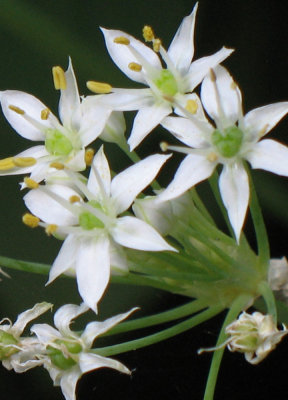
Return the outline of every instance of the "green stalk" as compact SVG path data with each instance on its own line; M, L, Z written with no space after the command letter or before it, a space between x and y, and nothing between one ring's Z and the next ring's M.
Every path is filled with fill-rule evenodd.
M111 356L145 347L167 339L177 335L194 327L205 321L210 319L218 314L223 310L223 306L217 305L208 309L182 322L171 327L154 334L138 339L126 342L116 345L109 346L100 348L94 348L93 350L96 354L104 356Z
M267 281L264 281L259 284L258 289L262 296L266 304L268 314L272 315L273 318L275 323L277 324L277 308L274 295Z
M50 265L32 262L23 261L1 256L0 257L0 266L12 269L17 270L34 273L47 275L49 273L50 269Z

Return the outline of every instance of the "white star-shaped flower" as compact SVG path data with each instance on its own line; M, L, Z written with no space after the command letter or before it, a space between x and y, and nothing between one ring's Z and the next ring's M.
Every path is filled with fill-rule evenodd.
M71 321L88 310L87 306L83 304L79 306L71 304L63 305L55 314L54 322L56 329L47 324L36 324L32 326L31 331L37 336L39 343L46 348L46 354L39 358L43 365L48 371L53 381L55 386L60 386L66 400L76 400L76 386L78 381L83 374L90 371L104 367L112 368L124 373L130 374L130 370L117 360L101 356L90 350L95 339L129 316L135 309L128 312L110 318L102 322L90 322L81 335L71 330L70 325Z
M221 195L237 240L239 240L249 201L249 187L248 176L242 161L247 160L253 168L260 168L284 176L288 176L288 148L274 140L268 139L261 140L279 121L288 111L288 102L281 102L254 109L243 116L240 90L226 69L219 65L203 81L201 91L201 99L207 113L216 122L214 127L204 116L200 119L190 115L189 118L175 117L167 117L161 124L189 147L165 146L167 148L182 152L187 154L177 170L173 180L159 196L159 200L165 201L179 196L196 184L210 177L218 164L222 164L223 166L219 181Z
M79 188L78 192L68 186L58 185L40 186L26 195L24 199L27 206L31 212L43 221L42 225L46 227L46 231L66 238L58 256L54 262L50 272L49 283L63 273L76 271L79 292L86 304L96 311L98 302L107 286L110 275L110 265L118 272L127 272L127 265L122 246L145 251L152 251L175 250L160 235L154 228L143 221L130 215L118 216L129 209L137 195L153 180L169 156L155 154L144 159L123 171L111 180L108 162L101 147L94 159L87 186L77 178L72 182ZM86 203L79 195L79 189L87 199Z
M225 48L210 56L202 58L192 62L194 51L194 45L193 40L194 34L195 18L198 5L196 4L191 14L184 18L173 39L167 52L162 46L160 41L154 37L154 33L150 27L144 27L143 33L145 40L153 42L153 50L130 35L118 30L110 30L101 28L105 38L107 49L116 65L131 79L149 87L144 89L123 89L111 88L112 94L107 95L104 100L116 110L139 110L135 119L132 131L128 141L131 151L174 109L179 113L178 105L185 107L192 113L197 113L199 102L198 96L192 93L195 88L203 79L210 69L215 67L229 56L233 50ZM164 69L159 54L166 65ZM93 90L93 85L88 82L88 86Z
M44 145L33 146L17 155L0 161L0 175L31 173L31 178L39 183L51 172L55 172L62 164L74 171L81 171L86 168L85 157L85 147L98 137L103 130L111 112L110 108L103 105L97 96L91 96L80 99L76 80L71 61L69 59L69 66L65 73L61 67L54 67L53 72L55 88L60 89L61 93L59 104L59 110L60 122L46 106L34 96L24 92L13 90L0 91L0 100L3 112L10 125L23 137L30 140L39 142L44 141Z

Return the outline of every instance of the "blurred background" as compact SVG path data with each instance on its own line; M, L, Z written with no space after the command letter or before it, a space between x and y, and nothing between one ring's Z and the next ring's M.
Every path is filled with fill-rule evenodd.
M141 39L142 28L146 23L152 26L167 48L184 16L190 14L195 2L186 0L109 0L105 1L91 0L0 0L0 90L15 89L33 94L57 114L58 94L54 89L51 72L53 65L61 65L65 70L71 55L81 94L88 94L86 80L104 81L120 87L136 87L114 64L107 53L99 26L123 30ZM245 111L270 103L288 100L288 80L287 33L288 9L285 3L272 0L200 0L195 35L195 59L213 53L224 45L237 49L225 63L242 89ZM211 354L197 355L197 348L214 346L223 315L192 331L146 349L116 357L134 371L131 378L110 370L100 370L83 377L78 386L78 399L92 400L96 399L150 399L197 400L202 398ZM286 339L260 366L253 367L245 363L242 356L225 353L217 388L215 400L266 399L288 392L288 384L279 366L286 364L288 343ZM61 244L38 230L29 229L20 222L25 209L19 187L21 177L1 177L0 204L0 255L52 264ZM4 278L0 285L0 318L9 316L13 321L19 313L37 302L46 300L55 303L55 310L64 303L80 302L74 280L59 279L48 287L44 287L47 277L8 271L12 279ZM254 174L271 242L272 257L287 255L288 198L287 179L256 170ZM132 288L121 287L112 285L100 306L101 319L139 305L143 314L163 310L184 303L186 299L151 290ZM53 389L48 373L41 369L18 375L1 368L0 373L2 399L50 400L63 398L59 388ZM0 139L1 159L13 155L32 145L15 133L4 118L0 115ZM159 143L166 134L159 128L138 148L141 155L159 151ZM110 156L112 168L119 171L129 165L128 160L112 145L104 147ZM271 136L288 145L288 119L278 125ZM127 133L130 128L134 113L127 113ZM163 182L168 182L172 175L162 176ZM252 238L248 223L247 235Z

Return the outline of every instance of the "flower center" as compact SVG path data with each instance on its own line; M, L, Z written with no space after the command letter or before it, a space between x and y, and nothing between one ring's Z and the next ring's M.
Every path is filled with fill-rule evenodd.
M212 144L216 147L218 151L223 157L230 158L236 155L239 151L242 144L243 138L243 133L236 125L231 127L227 128L222 132L217 129L212 133Z
M163 69L160 74L160 75L154 82L159 89L164 95L173 96L178 92L178 88L177 83L172 73L167 69Z
M48 152L53 155L60 156L66 156L73 150L73 146L71 142L65 135L58 131L57 130L49 129L46 133L45 146Z
M49 345L47 348L47 352L50 358L52 363L57 367L63 370L66 370L70 368L76 364L76 362L73 358L69 356L69 353L73 354L77 354L81 352L82 351L82 347L79 342L75 341L56 340L55 343L56 343L60 345L64 345L67 351L62 352L60 349L54 347ZM64 352L66 353L68 354L64 354Z
M88 211L83 211L79 216L79 224L83 229L87 230L91 230L95 228L102 229L106 226L105 225L102 221L102 220L97 217L93 214ZM98 209L103 212L103 208L101 204L94 200L88 202L88 204L97 209Z

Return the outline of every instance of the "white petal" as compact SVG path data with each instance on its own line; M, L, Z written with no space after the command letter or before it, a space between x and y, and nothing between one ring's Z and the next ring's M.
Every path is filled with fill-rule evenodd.
M247 174L242 164L238 163L232 163L234 164L224 166L219 179L219 186L223 202L227 210L229 219L232 227L234 231L237 241L239 241L240 236L248 206L249 200L249 184Z
M195 148L200 148L207 147L207 143L206 138L214 129L208 122L204 121L200 121L196 119L192 115L191 119L179 117L167 117L162 121L161 125L170 132L178 139L188 146Z
M205 155L194 154L190 154L186 156L180 165L172 181L168 186L157 198L161 201L165 201L170 200L177 197L181 195L195 185L200 182L208 178L212 173L214 169L216 164L212 162L208 161Z
M64 373L61 379L60 384L62 392L65 398L65 400L76 400L76 389L77 383L81 375L82 375L80 370L78 366L76 368L70 369Z
M195 7L190 15L185 17L182 22L177 31L169 47L168 52L169 55L177 69L179 69L181 73L186 73L190 66L194 53L194 31L196 14L198 6L198 3L196 3Z
M192 63L187 76L187 91L193 91L196 86L200 83L209 72L209 70L214 68L228 57L234 50L223 47L219 51L212 55L201 58L193 62Z
M109 239L106 236L90 238L86 237L82 239L77 253L76 266L76 270L78 289L81 296L85 303L93 310L97 313L97 303L101 298L108 284L110 275Z
M218 127L227 128L235 124L241 115L241 94L233 79L226 69L221 66L217 66L214 71L216 76L216 81L214 81L210 75L207 75L202 84L201 89L201 99L204 106L210 117L214 119Z
M134 120L132 131L130 136L128 140L128 143L130 147L130 151L133 151L142 141L157 125L161 123L164 118L171 113L172 110L170 105L164 102L160 104L155 104L151 106L146 107L139 110Z
M128 168L114 177L111 184L111 195L115 202L116 210L118 214L128 209L138 194L148 186L154 179L165 162L172 155L164 155L156 154L147 157Z
M281 144L276 141L268 139L265 139L254 145L253 150L246 155L247 160L251 163L252 167L266 170L275 173L279 175L288 176L288 147Z
M111 271L113 275L121 275L126 274L130 271L129 270L127 263L127 259L126 254L122 246L119 245L115 242L110 241L110 265Z
M70 328L71 321L75 318L84 313L89 309L83 302L80 306L73 304L67 304L63 306L58 309L54 316L54 323L56 327L60 332L63 336L68 336L66 337L73 335L73 334Z
M53 128L53 122L58 123L58 122L51 112L47 120L41 120L41 111L47 108L42 102L35 97L24 92L13 90L8 90L0 93L0 98L1 104L4 115L10 124L22 137L36 141L41 141L45 140L44 130L48 128ZM24 117L9 108L10 105L15 106L24 111L26 115L32 118L44 128L40 129L24 119Z
M46 324L35 324L30 328L31 332L35 334L40 342L46 345L47 344L52 342L60 337L62 337L61 335L56 329L45 323Z
M110 196L110 187L111 179L110 170L109 166L108 161L104 153L104 148L102 145L95 156L93 160L92 166L89 177L87 186L90 192L94 194L94 196L103 199Z
M108 52L116 65L131 79L137 82L146 83L145 75L144 75L143 71L137 72L133 71L128 67L129 63L134 62L138 62L130 48L132 45L149 64L159 69L162 69L161 63L157 54L151 49L147 46L141 42L137 40L132 36L122 31L118 30L110 30L102 28L101 29L104 36ZM115 43L114 39L118 37L123 37L123 36L130 40L130 45L131 46L124 45Z
M103 321L99 322L98 321L94 322L90 322L86 327L82 335L81 334L81 338L84 342L87 348L91 348L95 339L99 336L105 333L111 329L119 323L130 316L134 311L138 309L139 308L134 308L129 311L125 313L119 314Z
M35 304L33 308L25 311L18 315L16 322L14 324L11 329L16 336L20 336L24 330L26 326L31 320L35 319L53 307L52 303L50 303L44 302Z
M255 136L256 139L266 134L287 114L288 110L288 102L280 102L260 107L255 109L247 113L244 118L243 125L243 129L247 131L251 136Z
M116 111L126 111L137 110L150 105L154 104L155 101L151 89L131 89L113 88L113 93L107 94L103 100L104 104L106 104L112 108Z
M81 353L79 358L79 362L80 368L82 372L83 373L97 369L103 367L111 368L127 374L131 374L130 373L129 369L124 366L123 364L116 360L91 353Z
M175 251L175 249L167 243L153 227L149 225L145 222L135 217L126 216L117 219L116 225L111 232L112 237L115 241L123 246L130 248L147 251Z
M113 111L106 122L105 126L101 133L100 138L102 140L108 142L114 143L118 143L122 144L126 140L124 135L126 130L126 124L123 112L115 111Z
M63 160L59 160L60 162L62 161L65 166L70 169L74 171L82 171L86 169L85 156L85 150L84 148L79 150L74 150L72 154L69 154L69 156L64 158Z

